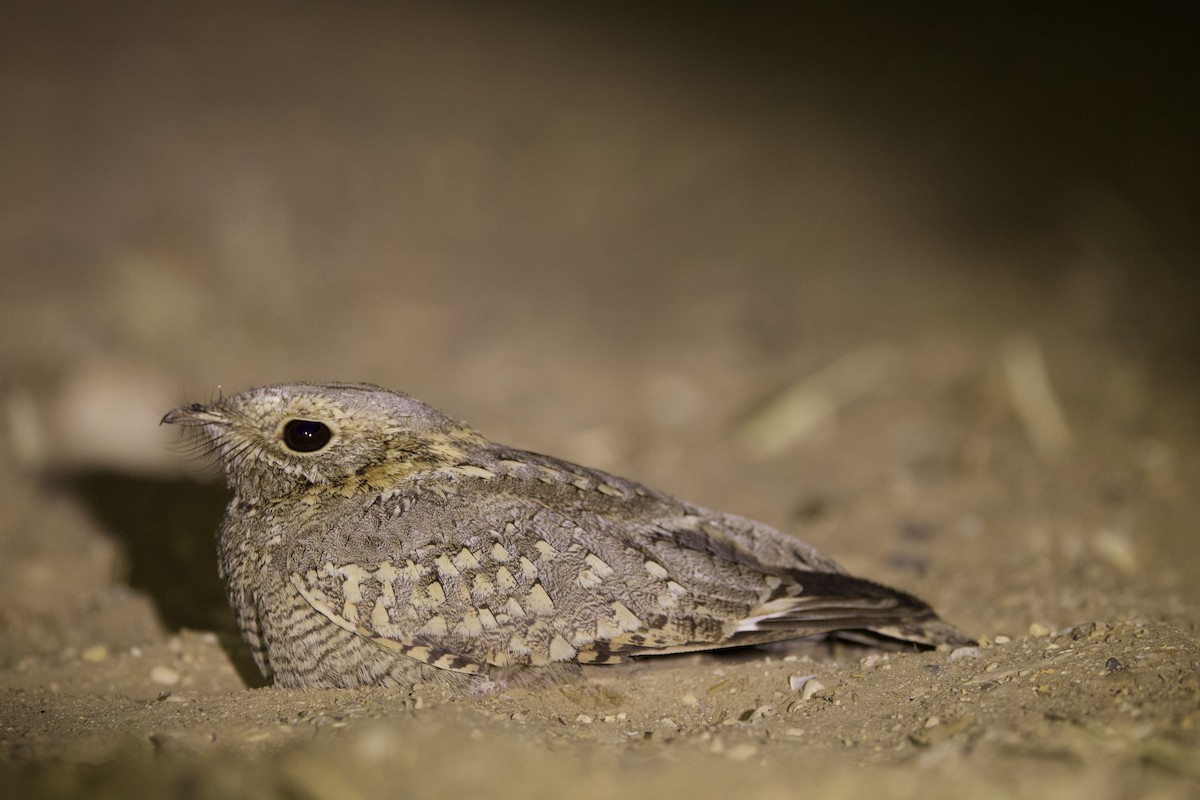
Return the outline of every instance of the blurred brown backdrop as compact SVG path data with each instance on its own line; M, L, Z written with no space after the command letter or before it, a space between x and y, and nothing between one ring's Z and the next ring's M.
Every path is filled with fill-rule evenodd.
M1159 354L1195 353L1200 74L1190 18L1171 5L1127 11L988 11L933 4L800 8L784 3L615 4L587 9L556 4L216 3L188 8L129 2L9 4L1 26L0 252L6 289L5 374L69 370L107 356L155 367L176 391L302 377L368 378L459 399L464 413L490 410L463 388L482 385L506 407L532 391L560 391L538 344L549 339L598 384L629 379L610 365L668 340L700 352L716 339L740 339L748 351L837 348L855 340L970 318L1002 298L1014 316L1045 303L1071 305L1091 332ZM524 343L512 357L491 352L507 341Z

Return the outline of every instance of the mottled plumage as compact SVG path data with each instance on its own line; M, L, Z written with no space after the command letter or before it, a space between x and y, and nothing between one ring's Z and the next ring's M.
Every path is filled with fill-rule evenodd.
M448 682L465 691L486 691L510 684L562 679L580 664L613 663L629 657L745 645L840 632L876 635L928 646L969 641L916 597L848 575L839 565L798 539L751 520L702 508L607 473L492 443L470 428L410 396L362 384L291 384L254 389L205 406L196 404L169 412L163 422L192 426L219 457L233 493L220 533L220 564L239 623L261 669L280 686L349 686L387 683Z

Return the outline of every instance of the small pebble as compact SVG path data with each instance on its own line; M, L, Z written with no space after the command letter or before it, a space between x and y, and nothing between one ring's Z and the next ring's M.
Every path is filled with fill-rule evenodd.
M172 686L178 683L180 679L178 672L171 668L163 666L155 666L150 672L150 678L153 682L165 685Z
M997 635L993 638L993 643L1000 645L1007 644L1011 642L1011 637L1001 634Z
M798 675L793 675L789 677L789 686L792 691L802 691L808 682L817 677L816 674L802 676Z
M1029 627L1029 635L1036 637L1043 637L1049 635L1051 631L1049 628L1039 623L1034 622Z
M699 706L699 701L694 692L688 691L681 697L681 701L685 706L694 707Z
M981 658L983 654L981 648L974 646L965 646L954 649L948 656L948 660L952 662L968 658Z
M938 716L930 716L925 722L923 727L926 729L930 729L937 726L942 722Z
M801 700L809 700L819 692L826 689L825 685L819 680L814 677L805 684L801 696Z
M593 719L590 715L581 713L575 718L575 722L582 724L591 724L593 721Z
M1105 670L1109 673L1113 673L1122 670L1126 668L1122 662L1116 658L1108 658L1105 664Z
M749 717L750 720L755 720L775 715L777 710L771 705L767 704L756 707L751 713Z

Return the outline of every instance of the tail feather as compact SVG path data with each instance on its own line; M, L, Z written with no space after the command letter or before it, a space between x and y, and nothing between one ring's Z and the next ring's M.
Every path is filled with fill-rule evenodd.
M932 647L942 644L970 644L973 640L940 618L929 605L910 594L879 584L842 573L793 571L770 599L755 608L738 623L734 637L761 632L776 637L790 629L796 637L856 631L864 631L881 637Z

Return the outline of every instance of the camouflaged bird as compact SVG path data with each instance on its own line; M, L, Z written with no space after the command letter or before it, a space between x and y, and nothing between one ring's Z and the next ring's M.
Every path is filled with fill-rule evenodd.
M168 412L163 421L192 427L219 458L234 493L219 533L220 568L241 628L263 673L284 687L324 687L441 682L470 693L566 678L582 664L609 664L633 657L750 645L842 632L871 634L926 646L970 641L912 595L847 575L841 566L795 538L757 522L695 506L624 478L490 442L474 430L410 396L360 383L273 385Z

